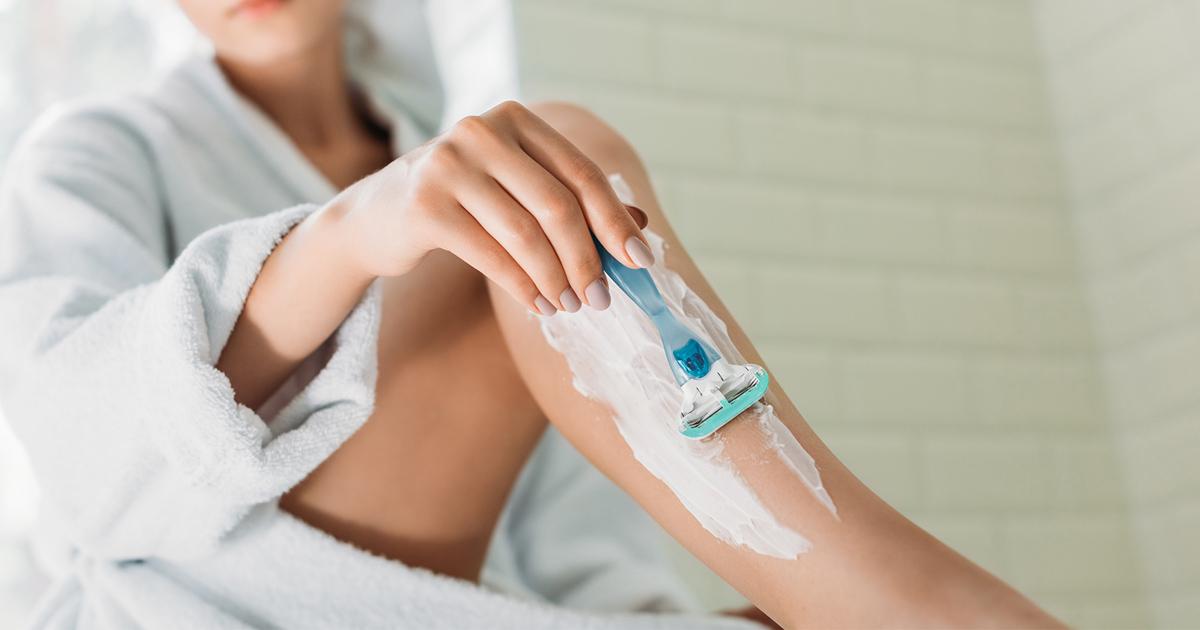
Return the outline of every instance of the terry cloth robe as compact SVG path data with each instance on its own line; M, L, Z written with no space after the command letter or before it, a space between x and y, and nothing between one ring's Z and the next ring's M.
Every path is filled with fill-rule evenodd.
M688 611L691 604L661 551L659 530L635 504L592 469L551 430L519 478L487 558L483 587L444 577L365 553L287 515L276 505L280 496L311 472L363 423L372 411L380 302L377 288L368 293L310 365L312 376L267 415L236 404L228 378L214 368L263 261L288 230L336 192L277 128L233 91L210 58L198 57L143 92L54 111L29 132L10 160L0 198L0 404L31 459L43 497L38 549L55 581L31 623L34 628L644 628L757 627L747 622L682 614L650 615L644 611ZM415 121L393 110L390 118L401 152L426 138Z

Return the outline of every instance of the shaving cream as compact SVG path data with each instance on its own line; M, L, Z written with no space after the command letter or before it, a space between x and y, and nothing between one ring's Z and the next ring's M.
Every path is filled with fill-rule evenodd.
M743 545L758 553L781 558L793 558L812 547L803 535L779 522L737 470L725 450L723 429L704 441L693 441L678 433L679 409L684 395L670 372L657 331L646 317L623 292L614 289L612 305L605 311L584 310L541 318L543 334L552 347L564 355L573 374L573 386L585 396L608 405L617 428L639 462L666 485L705 529L729 545ZM657 261L650 271L672 313L719 351L729 363L746 363L730 337L725 323L686 284L680 276L664 266L665 242L658 234L645 231ZM826 508L836 515L836 508L822 484L815 462L780 419L771 405L759 402L742 414L735 422L755 424L762 436L762 457L781 460ZM632 203L627 184L614 175L614 187L626 203Z

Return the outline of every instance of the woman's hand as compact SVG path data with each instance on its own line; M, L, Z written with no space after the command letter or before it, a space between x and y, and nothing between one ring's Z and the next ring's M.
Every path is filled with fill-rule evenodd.
M375 276L396 276L408 272L429 252L438 248L451 252L497 283L528 309L548 315L559 309L574 313L584 304L602 310L610 304L610 296L591 234L620 261L633 268L651 265L654 259L633 215L645 222L644 212L621 204L601 169L545 122L518 103L506 102L479 116L466 117L447 132L416 149L346 190L340 199L353 244L352 255L365 273Z

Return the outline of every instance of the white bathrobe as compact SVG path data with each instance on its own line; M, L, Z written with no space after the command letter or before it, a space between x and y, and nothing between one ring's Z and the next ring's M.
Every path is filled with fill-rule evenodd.
M228 378L214 368L262 262L288 230L336 192L275 126L232 91L210 58L197 58L142 93L58 110L41 120L11 158L0 201L0 403L32 460L43 496L40 548L57 581L31 624L38 628L444 628L749 627L748 622L683 615L641 615L630 611L685 611L691 605L660 550L660 531L637 506L590 467L551 430L518 481L491 547L483 587L438 576L357 550L280 512L276 500L323 461L364 422L372 410L380 304L373 289L343 323L323 356L313 360L315 376L267 419L235 402ZM401 152L424 139L421 123L377 103L394 125Z

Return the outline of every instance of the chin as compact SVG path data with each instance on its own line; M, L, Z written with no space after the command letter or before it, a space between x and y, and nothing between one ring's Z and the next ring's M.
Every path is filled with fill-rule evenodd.
M282 23L260 28L253 37L247 38L229 46L216 45L218 54L224 57L256 65L260 65L284 62L298 57L334 36L327 25L318 30L300 28L295 24Z
M200 0L180 3L191 19L213 44L219 56L230 60L257 65L276 63L293 59L339 35L342 25L342 14L345 2L336 0L245 0L239 3L223 3L219 11L214 7L217 3L196 5Z

